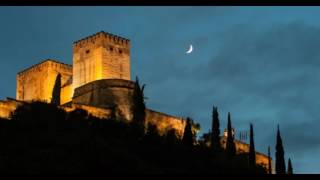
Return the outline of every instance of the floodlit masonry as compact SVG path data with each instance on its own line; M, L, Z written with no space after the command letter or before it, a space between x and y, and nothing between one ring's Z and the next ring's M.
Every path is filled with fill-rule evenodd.
M0 100L0 117L10 119L10 115L19 105L37 100L39 101L50 102L52 97L52 92L57 75L61 73L61 86L60 107L69 112L77 108L83 109L92 115L104 119L110 117L113 111L117 118L121 118L128 121L132 120L132 112L131 112L134 81L131 81L130 61L130 40L125 38L101 31L90 36L79 40L73 43L73 54L72 65L66 64L53 59L47 59L22 71L17 73L16 81L17 85L16 90L16 99L10 98L6 100ZM146 108L146 121L157 126L158 130L162 135L171 129L175 129L179 137L182 137L186 121L181 117L177 117ZM268 162L267 156L257 152L257 163L265 166ZM240 141L236 141L237 152L248 152L247 145Z
M53 89L57 75L61 73L61 93L60 97L61 107L68 111L78 108L84 109L94 116L101 118L107 118L111 115L111 111L114 110L117 117L130 121L132 118L131 110L134 81L131 81L130 60L130 40L125 38L101 31L92 35L74 42L73 45L73 52L72 65L66 64L53 59L47 59L36 64L17 73L17 78L16 99L10 98L4 101L0 101L0 117L6 118L10 118L10 113L22 102L40 101L49 102L51 101ZM157 125L159 132L163 134L170 129L175 129L178 136L182 136L186 121L181 117L177 117L155 111L150 109L146 109L146 116L147 122Z

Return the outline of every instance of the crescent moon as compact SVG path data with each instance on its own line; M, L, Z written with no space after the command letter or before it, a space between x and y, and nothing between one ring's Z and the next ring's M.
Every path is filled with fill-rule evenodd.
M193 46L191 44L190 47L188 51L185 53L190 54L193 50Z

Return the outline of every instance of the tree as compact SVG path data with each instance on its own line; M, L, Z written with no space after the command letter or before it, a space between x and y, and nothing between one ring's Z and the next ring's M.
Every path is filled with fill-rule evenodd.
M86 129L89 123L88 120L89 114L86 110L77 108L77 109L74 110L68 113L67 118L66 117L67 121L69 127L68 128L75 130L82 130Z
M272 168L271 161L270 150L270 146L268 146L268 174L272 174Z
M212 119L212 124L211 143L211 147L214 153L221 150L220 135L220 129L219 116L218 112L217 107L213 106Z
M160 136L156 125L152 124L149 121L147 128L146 135L145 133L144 139L145 143L149 144L150 145L159 145L161 142L161 138Z
M56 78L56 79L52 93L52 96L51 103L56 105L60 105L60 101L61 89L61 74L59 73Z
M116 105L112 105L111 107L111 111L110 118L112 120L116 120L117 118L116 112L117 108L117 106Z
M35 101L31 103L24 103L16 108L12 114L12 116L11 116L13 124L20 128L23 128L24 130L31 131L34 133L39 131L42 132L42 131L47 132L53 129L62 127L63 125L66 114L64 110L58 108L54 105L43 102L37 101Z
M282 139L280 134L279 125L278 126L277 134L276 151L276 173L279 174L286 174L285 160L284 157L284 150L282 142Z
M144 135L145 127L145 110L146 108L144 98L145 100L144 93L145 83L141 88L140 86L138 77L136 77L136 81L134 86L133 95L133 101L132 112L133 116L132 123L133 128L135 129L138 134L139 138L140 137Z
M228 155L230 156L234 156L236 153L236 149L234 141L234 137L232 131L231 120L231 116L229 111L228 116L228 120L227 131L227 135L226 150Z
M289 157L288 163L288 167L287 174L293 174L293 170L291 160Z
M170 148L175 146L178 142L178 139L176 134L176 130L175 129L171 129L167 132L165 141L167 146L171 147Z
M255 150L254 141L253 126L254 125L250 124L250 140L249 155L249 164L251 165L255 165L256 163L256 159Z
M210 145L211 145L212 133L209 129L209 132L207 133L203 133L199 140L199 142L202 146L207 147Z
M182 141L183 144L189 147L192 147L194 142L194 136L192 130L192 119L188 117L187 118L186 125L185 127L183 136Z

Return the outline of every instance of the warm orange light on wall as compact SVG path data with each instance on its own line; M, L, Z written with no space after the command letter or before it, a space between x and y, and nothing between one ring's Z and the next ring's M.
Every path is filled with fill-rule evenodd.
M73 93L72 91L73 87L72 89L72 84L71 84L67 86L66 86L62 88L61 88L60 103L63 104L67 103L68 102L72 101L72 97Z

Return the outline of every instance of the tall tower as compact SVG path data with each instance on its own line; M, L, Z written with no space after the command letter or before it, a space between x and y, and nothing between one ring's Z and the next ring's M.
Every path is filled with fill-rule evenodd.
M73 89L75 89L90 82L102 79L119 79L130 80L130 40L114 35L102 31L95 34L80 40L73 43Z

